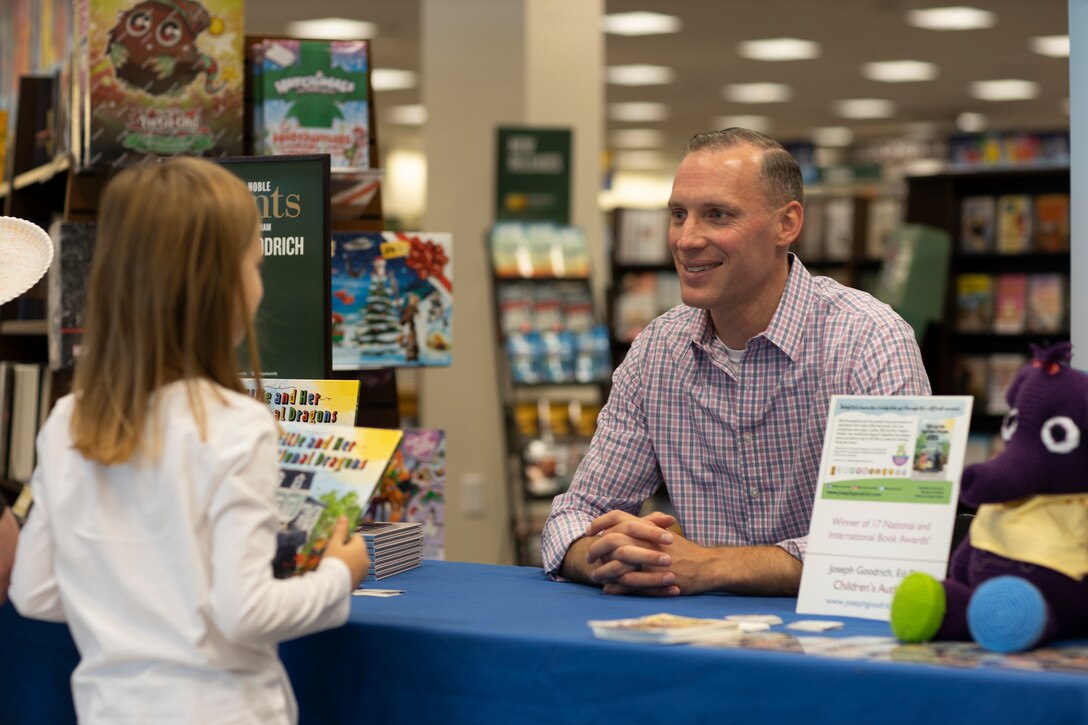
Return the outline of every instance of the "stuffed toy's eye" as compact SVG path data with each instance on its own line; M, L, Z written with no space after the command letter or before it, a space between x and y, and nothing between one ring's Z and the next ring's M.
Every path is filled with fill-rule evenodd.
M1049 452L1063 454L1071 452L1079 446L1080 438L1080 429L1071 418L1064 416L1057 416L1047 420L1043 425L1040 433L1041 439Z
M1012 408L1004 417L1001 428L1001 435L1003 440L1007 442L1012 438L1016 431L1018 424L1018 408Z

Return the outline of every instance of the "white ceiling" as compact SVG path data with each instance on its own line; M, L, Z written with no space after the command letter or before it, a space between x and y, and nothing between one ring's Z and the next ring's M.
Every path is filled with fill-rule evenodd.
M910 27L904 19L908 10L954 4L950 0L769 0L606 0L607 13L642 10L669 13L682 19L680 33L636 37L606 36L606 65L653 64L674 68L675 82L662 86L632 87L606 85L606 104L628 101L657 101L669 105L669 119L653 123L607 122L607 129L651 128L663 131L662 157L667 169L691 133L711 128L715 118L732 114L769 115L772 135L784 141L809 139L812 128L849 125L857 141L922 133L953 133L957 115L965 111L985 114L992 129L1067 129L1069 119L1062 107L1069 89L1068 59L1042 56L1029 49L1031 37L1068 33L1067 0L958 0L996 13L996 25L984 30L938 32ZM282 33L289 20L333 16L376 22L381 31L372 44L373 67L419 71L419 0L263 0L247 4L247 33ZM735 51L739 41L789 36L818 42L823 50L816 60L767 62L744 59ZM383 152L396 147L420 148L419 129L389 123L384 114L391 106L419 103L419 89L378 92L379 139ZM864 62L907 59L929 61L939 66L936 81L885 84L865 79L859 70ZM1041 91L1034 101L975 101L966 92L971 81L1014 78L1038 82ZM725 101L721 89L730 82L784 82L794 89L791 101L766 105L749 105ZM850 98L880 98L893 101L898 109L893 119L846 122L832 114L832 101ZM481 19L481 33L487 31L486 19Z

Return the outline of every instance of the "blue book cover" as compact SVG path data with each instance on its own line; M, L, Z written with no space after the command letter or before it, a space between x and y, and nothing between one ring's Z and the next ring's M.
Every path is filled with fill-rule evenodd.
M333 370L348 370L397 367L446 366L451 365L453 340L452 319L453 288L451 235L447 233L406 232L334 232L331 259Z

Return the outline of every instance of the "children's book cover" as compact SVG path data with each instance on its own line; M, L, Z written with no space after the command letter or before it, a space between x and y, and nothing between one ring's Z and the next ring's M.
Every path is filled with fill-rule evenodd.
M88 24L86 105L88 116L86 165L94 166L121 165L149 154L240 155L243 150L244 11L243 0L89 0Z
M964 253L990 253L994 250L995 218L995 197L983 195L966 197L962 200L961 209L961 224L960 251Z
M990 356L989 392L986 405L986 413L993 415L1003 415L1010 411L1006 396L1008 389L1019 370L1027 363L1028 359L1026 355L1015 353L995 353Z
M83 330L87 291L95 243L96 228L94 222L57 222L49 229L55 251L48 280L47 299L48 318L47 337L49 364L52 369L71 368L79 354Z
M452 239L449 233L402 232L335 232L332 236L332 340L334 370L451 365L453 344L452 315L453 294Z
M1035 247L1038 252L1064 252L1069 250L1070 232L1069 209L1069 194L1043 194L1036 197L1035 202L1035 220L1036 224L1035 239Z
M994 299L994 277L986 274L960 274L956 280L957 329L960 332L989 332L993 315Z
M277 421L316 424L354 425L358 408L360 380L327 380L271 379L263 381L259 392L254 378L243 378L243 384L253 397L269 406Z
M444 560L444 514L446 471L446 436L444 431L429 429L404 429L404 439L384 475L363 521L396 523L413 522L422 524L423 540L423 558Z
M401 441L402 431L394 430L302 423L282 423L279 445L280 485L277 491L277 507L280 526L273 566L276 576L281 578L313 569L319 562L338 516L346 516L353 527L368 504Z
M995 246L998 253L1009 254L1023 253L1031 250L1033 213L1032 199L1029 195L1015 194L1000 196L997 201L998 226Z
M1030 275L1028 285L1028 328L1031 332L1044 333L1052 333L1061 332L1066 329L1067 295L1066 291L1067 283L1065 276L1059 273L1039 273Z
M279 39L266 39L259 48L255 81L260 108L255 112L257 147L260 153L276 155L330 153L332 170L366 169L370 166L369 149L368 45L366 41L338 41Z
M1018 334L1025 331L1027 322L1027 301L1028 275L1019 273L997 275L995 284L993 328L994 333L1007 334Z

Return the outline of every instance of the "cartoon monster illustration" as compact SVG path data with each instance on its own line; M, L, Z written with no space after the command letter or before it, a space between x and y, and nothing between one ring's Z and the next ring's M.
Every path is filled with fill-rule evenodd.
M120 81L151 95L177 94L190 85L201 73L205 74L205 92L213 94L224 88L225 82L218 79L218 65L214 59L197 48L195 41L204 30L216 36L224 30L222 21L211 16L198 0L142 0L121 13L117 23L109 32L109 41L106 52Z

